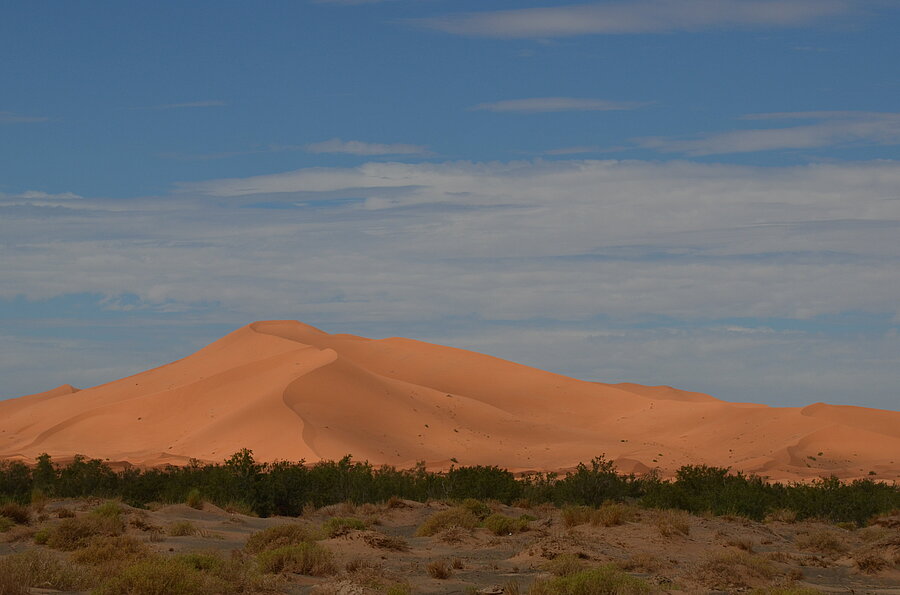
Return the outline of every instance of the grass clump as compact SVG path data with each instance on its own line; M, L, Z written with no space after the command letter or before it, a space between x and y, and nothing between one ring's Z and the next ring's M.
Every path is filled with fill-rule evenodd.
M728 590L743 589L751 586L755 581L770 581L775 577L777 572L771 561L758 555L753 555L743 550L729 550L712 554L698 566L696 574L700 581L707 585L717 589Z
M529 522L526 517L514 518L498 513L494 513L483 520L482 525L498 536L503 535L510 535L528 530L529 526Z
M485 503L474 498L465 498L459 506L469 511L480 520L483 520L492 514L491 508Z
M297 573L313 576L331 576L337 571L331 551L316 543L306 542L295 545L290 545L262 552L258 555L257 560L261 572L272 574L287 572Z
M629 504L612 502L610 503L605 503L599 508L592 512L590 518L590 523L595 526L611 527L634 521L638 519L640 515L639 510L636 506Z
M213 551L206 552L192 552L176 556L175 559L188 567L205 573L228 584L233 591L254 593L272 590L275 585L275 580L260 573L258 566L246 557L236 556L226 559L219 552Z
M201 493L197 488L192 488L188 493L185 501L186 505L192 508L199 510L203 510L203 501Z
M611 564L580 571L567 575L549 579L535 581L529 591L529 595L634 595L652 593L656 592L655 588L649 583L641 579L628 575Z
M452 574L452 570L446 562L442 561L431 561L426 568L427 572L430 577L441 580L447 580Z
M179 521L170 525L167 530L168 535L173 537L190 536L197 534L198 530L196 526L189 521Z
M83 590L92 586L92 577L86 570L59 559L47 551L33 550L0 558L0 593L7 595L27 595L32 587L48 588L63 591Z
M332 538L347 534L352 530L365 530L368 526L363 520L351 517L332 517L323 523L322 530L327 537Z
M285 524L271 527L251 535L244 546L245 551L252 554L256 554L280 548L314 541L314 537L304 525L296 524Z
M542 569L558 577L567 576L581 571L585 569L585 563L578 555L571 553L564 553L556 556L551 560L542 565Z
M71 554L70 559L74 562L85 565L107 567L117 567L149 557L151 553L148 547L132 536L122 535L120 536L105 536L91 538L86 547L76 550Z
M127 566L114 575L107 578L93 591L94 595L129 595L133 594L150 595L211 595L231 592L233 590L228 583L216 577L196 569L175 558L152 557Z
M468 530L474 529L479 523L479 518L468 509L460 506L437 512L427 519L416 531L416 536L432 536L446 529L456 527Z
M673 509L668 509L664 510L656 510L654 517L654 523L662 536L667 537L678 535L687 536L690 532L690 515L684 511Z
M70 551L82 548L88 545L91 539L96 537L120 535L124 529L124 524L120 517L92 513L84 516L64 519L56 528L52 529L46 539L46 545L57 550ZM34 538L38 539L38 533Z
M561 511L561 516L564 525L568 528L570 528L590 522L593 510L593 509L587 506L564 506Z
M16 524L13 520L9 518L4 516L0 516L0 533L4 533L10 530Z
M824 530L817 530L800 536L796 539L795 544L798 548L805 550L813 551L825 554L839 555L847 551L847 547L841 539L839 535L832 531Z
M27 507L11 502L0 505L0 516L10 520L15 524L26 525L30 523L30 513Z

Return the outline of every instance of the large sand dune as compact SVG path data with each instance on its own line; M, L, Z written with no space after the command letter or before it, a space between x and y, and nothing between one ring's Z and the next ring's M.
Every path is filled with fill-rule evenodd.
M44 451L60 461L75 454L145 465L186 462L190 458L219 462L243 447L252 449L258 461L337 459L347 454L378 464L408 466L424 460L430 467L445 467L452 463L498 465L515 470L561 470L604 453L623 470L641 472L656 467L666 474L685 464L703 463L763 474L776 479L798 479L833 474L843 478L874 477L891 480L900 478L900 416L898 412L817 403L804 408L782 408L722 402L708 395L669 388L581 381L472 352L399 338L372 340L349 335L332 335L295 321L268 321L249 324L182 360L117 381L79 391L67 385L42 393L0 402L0 457L32 460Z

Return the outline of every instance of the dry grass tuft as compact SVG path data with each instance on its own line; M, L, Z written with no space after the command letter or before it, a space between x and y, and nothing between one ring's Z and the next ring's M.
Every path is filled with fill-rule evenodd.
M313 576L331 576L337 571L334 561L334 557L331 551L316 543L307 542L295 545L291 545L264 551L258 555L257 560L260 570L265 573L276 574L284 572L295 573Z
M432 536L451 527L457 527L462 529L471 530L475 528L479 523L479 519L468 509L460 506L435 513L424 522L416 531L416 536Z
M410 547L408 542L401 537L385 535L380 533L372 532L364 535L363 540L369 545L374 548L400 552L404 551L408 551Z
M65 519L46 535L46 545L52 548L64 551L72 551L86 546L91 539L95 537L120 535L124 530L124 522L117 516L109 516L91 513L80 517ZM39 533L34 536L37 542Z
M86 570L59 559L48 552L40 550L33 550L0 558L0 592L4 595L28 595L32 586L65 591L74 591L88 589L93 585L93 577Z
M641 552L633 555L626 560L616 562L617 566L626 571L634 572L655 573L665 568L669 567L669 563L666 562L651 554Z
M168 535L173 537L192 536L198 534L198 529L191 521L179 521L169 525L167 530Z
M429 576L436 579L444 580L450 578L452 571L445 561L432 561L427 565L426 569Z
M534 582L528 595L632 595L653 593L658 590L649 583L641 579L628 575L611 564L576 572L571 574L550 579L539 579Z
M599 508L591 512L590 519L590 523L595 526L611 527L638 520L640 517L640 509L636 506L623 503L617 503L613 502L604 504Z
M838 555L845 553L848 549L840 535L833 531L823 529L813 531L797 537L795 544L798 548L809 551L813 551L825 554Z
M322 530L327 537L332 538L348 534L353 530L363 531L367 529L367 523L361 519L350 517L332 517L323 523Z
M246 542L244 549L247 553L255 554L288 546L301 544L314 541L314 536L305 526L298 524L285 524L271 527L251 535Z
M690 534L691 520L690 514L682 510L668 509L655 511L653 517L653 521L662 536L667 537L678 535L686 536Z
M84 548L74 551L69 558L74 562L85 565L106 567L107 573L113 567L117 567L149 557L151 553L148 547L132 536L123 535L119 536L102 536L92 538Z
M719 589L728 590L741 589L753 586L754 582L771 580L776 576L777 571L769 559L739 550L729 550L711 554L697 568L696 576L704 585Z
M4 517L10 520L15 524L26 525L30 523L31 517L29 509L27 507L11 502L0 505L0 517Z
M567 576L579 572L585 568L585 563L578 555L570 553L564 553L558 555L551 560L542 565L542 569L556 576Z

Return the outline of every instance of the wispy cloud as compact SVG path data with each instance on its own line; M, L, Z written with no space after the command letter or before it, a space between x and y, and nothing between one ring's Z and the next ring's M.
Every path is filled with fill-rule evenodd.
M192 108L201 108L218 107L227 106L226 102L219 100L205 100L203 101L197 101L176 103L137 107L131 109L142 110L166 110Z
M30 123L44 122L50 119L46 117L29 116L7 111L0 111L0 124L7 124Z
M813 123L799 126L738 130L710 134L686 139L659 137L636 139L637 145L663 152L684 154L694 156L765 151L865 145L891 145L900 144L900 113L857 112L847 111L814 111L755 114L744 116L743 120L818 120Z
M824 18L846 15L854 4L849 0L639 0L631 2L606 2L553 7L465 13L413 21L421 25L453 34L502 38L540 38L595 34L624 34L750 27L793 27L806 25Z
M338 137L324 141L306 145L305 150L312 153L340 153L369 156L382 155L405 155L428 154L427 147L408 144L391 144L373 143L354 140L344 141Z
M584 98L560 97L540 97L538 98L531 98L507 100L479 104L469 109L476 111L508 112L517 113L532 113L574 111L612 111L636 109L647 104L636 102L622 102Z

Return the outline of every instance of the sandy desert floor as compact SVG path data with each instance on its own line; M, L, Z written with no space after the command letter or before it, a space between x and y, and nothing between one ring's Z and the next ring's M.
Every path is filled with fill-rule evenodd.
M393 500L389 504L356 506L343 504L310 511L299 518L259 518L223 510L205 503L201 511L182 504L143 510L120 505L126 533L160 556L171 557L190 552L214 552L226 559L240 558L253 567L257 558L244 549L250 535L277 525L299 524L318 537L317 543L333 552L334 570L327 576L312 577L289 572L271 577L276 593L527 593L535 580L551 578L556 573L611 563L665 593L739 592L765 589L759 592L900 593L900 515L883 517L864 528L782 520L758 523L739 518L694 516L678 511L659 511L620 506L612 526L582 522L575 508L567 511L548 506L528 509L491 504L492 511L516 518L526 515L527 527L512 534L497 535L485 528L440 530L433 536L417 536L417 529L432 515L452 508L451 504ZM0 561L18 553L41 550L71 562L73 555L35 544L35 536L64 522L59 515L85 517L100 501L52 501L27 525L17 525L0 534ZM321 529L333 517L360 519L368 528L327 537ZM775 591L776 587L815 590ZM32 588L33 593L58 592Z

